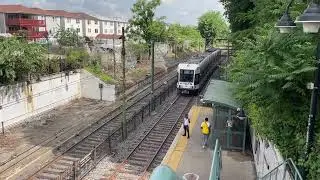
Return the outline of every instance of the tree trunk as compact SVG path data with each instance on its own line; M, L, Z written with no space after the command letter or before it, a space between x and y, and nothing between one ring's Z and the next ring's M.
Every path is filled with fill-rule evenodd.
M152 60L151 59L151 46L149 42L148 44L148 61Z

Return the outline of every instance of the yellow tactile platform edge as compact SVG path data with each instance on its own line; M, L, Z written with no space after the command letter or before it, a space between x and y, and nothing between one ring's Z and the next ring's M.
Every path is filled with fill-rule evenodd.
M174 145L174 147L169 150L163 161L163 164L167 165L173 169L175 171L176 171L182 158L184 152L186 148L188 141L186 137L181 136L180 131L181 133L181 129L177 135L178 137L176 145ZM191 109L189 114L191 114L190 121L191 121L189 129L190 131L190 135L192 135L192 132L195 125L198 120L199 112L200 114L201 107L197 106L193 106Z

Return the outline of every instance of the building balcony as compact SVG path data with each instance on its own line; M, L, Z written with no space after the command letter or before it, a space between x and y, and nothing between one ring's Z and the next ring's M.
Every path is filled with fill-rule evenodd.
M27 31L26 29L26 33L27 39L32 39L45 38L47 34L47 31L38 31L40 32L34 31ZM20 32L18 31L9 31L10 34L15 35Z
M6 22L7 25L25 26L30 26L41 27L45 27L46 25L46 21L44 20L39 20L29 19L19 18L16 18L12 19L7 19Z

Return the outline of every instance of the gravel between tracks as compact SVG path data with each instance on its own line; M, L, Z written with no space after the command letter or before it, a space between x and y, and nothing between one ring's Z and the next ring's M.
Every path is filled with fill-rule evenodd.
M116 152L114 156L109 156L105 158L97 165L95 169L90 172L84 179L85 180L94 180L109 177L107 176L114 172L113 171L116 166L120 164L117 163L120 162L130 153L130 149L135 147L139 141L143 138L150 128L155 123L156 123L157 118L155 117L159 117L164 110L168 107L176 96L170 96L162 106L153 113L153 115L148 117L136 130L129 134L127 139L121 143L120 143L112 150Z

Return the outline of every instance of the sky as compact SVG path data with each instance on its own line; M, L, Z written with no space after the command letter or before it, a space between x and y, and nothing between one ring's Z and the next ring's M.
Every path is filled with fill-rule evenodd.
M136 0L1 0L0 4L21 4L34 7L38 7L46 9L61 9L71 11L79 11L86 12L90 14L95 14L108 17L123 17L130 18L131 11L130 9ZM210 10L220 11L222 14L224 11L222 4L217 0L162 0L161 6L157 8L156 14L158 17L162 16L166 16L168 24L174 22L184 24L197 25L197 18L207 11Z

